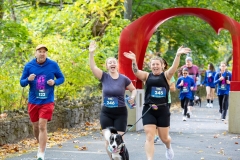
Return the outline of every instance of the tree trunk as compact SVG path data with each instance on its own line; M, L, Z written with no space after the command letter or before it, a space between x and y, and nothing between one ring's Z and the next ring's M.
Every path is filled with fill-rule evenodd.
M227 66L229 66L229 63L232 59L232 54L229 54L231 55L227 55L229 56L225 59Z
M161 42L161 34L160 30L157 30L156 34L157 38L157 41L155 49L156 49L156 52L160 52Z
M63 8L63 0L60 0L60 10L64 9Z
M4 0L0 0L0 19L2 19L4 14Z
M11 0L9 0L11 13L12 18L16 23L17 18L16 20L16 17L13 5L13 1Z
M125 10L124 15L124 19L128 19L131 20L132 18L132 0L125 0L124 3Z

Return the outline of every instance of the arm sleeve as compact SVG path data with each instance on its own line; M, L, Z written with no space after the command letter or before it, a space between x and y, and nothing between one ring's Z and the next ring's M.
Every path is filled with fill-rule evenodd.
M214 79L214 83L215 85L219 83L219 73L216 73Z
M229 81L233 80L232 79L232 75L233 74L229 73Z
M191 79L192 82L191 85L193 87L197 86L196 85L196 84L193 79Z
M176 88L181 89L182 86L177 86L180 84L181 80L181 78L178 78L176 85Z
M204 79L202 83L203 86L207 81L207 70L205 73Z
M29 74L27 70L27 66L25 66L21 77L20 80L20 84L22 87L26 87L29 83L28 78Z
M59 85L63 83L64 83L65 79L65 78L58 65L57 63L56 65L57 69L55 70L57 70L55 74L56 80L55 81L55 85Z

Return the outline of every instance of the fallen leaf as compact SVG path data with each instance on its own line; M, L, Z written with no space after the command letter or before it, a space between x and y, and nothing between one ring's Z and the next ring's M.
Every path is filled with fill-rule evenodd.
M226 131L221 134L225 135L227 134L227 133Z
M214 135L214 138L218 138L219 135Z
M222 147L218 153L224 155L224 149Z
M74 148L79 148L79 146L77 145L75 145Z
M202 153L204 151L201 150L196 153Z
M73 143L79 143L79 140L74 140Z
M80 151L87 150L87 147L85 146L81 146L83 147L79 147L78 150Z
M59 148L62 148L63 145L61 144L57 144Z

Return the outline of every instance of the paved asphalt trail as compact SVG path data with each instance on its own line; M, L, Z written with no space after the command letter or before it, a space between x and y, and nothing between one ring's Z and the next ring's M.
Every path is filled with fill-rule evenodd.
M214 108L205 108L206 103L202 102L202 107L196 106L194 108L192 117L185 122L182 121L181 111L178 109L173 111L171 117L171 123L170 134L172 138L172 145L175 155L174 160L240 160L240 134L228 134L228 121L221 121L218 111L218 103L216 99L214 103ZM104 147L104 142L103 137L100 132L96 132L91 135L74 139L79 141L78 145L71 140L64 142L62 148L55 146L51 148L47 148L46 153L45 160L108 160ZM146 160L145 150L144 152L145 135L143 131L137 132L128 132L125 136L125 140L130 156L130 160ZM155 146L155 151L154 160L165 160L165 146L159 141ZM36 151L19 156L6 159L8 160L32 160L36 159ZM75 145L88 147L86 151L79 151L74 147Z

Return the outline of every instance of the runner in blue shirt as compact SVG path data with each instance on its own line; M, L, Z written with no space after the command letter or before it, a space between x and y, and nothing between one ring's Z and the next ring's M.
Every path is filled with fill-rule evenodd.
M205 73L205 76L204 81L203 81L201 86L205 84L206 85L206 89L207 97L206 95L207 100L207 104L206 107L213 108L213 102L215 90L214 78L216 74L216 72L213 64L211 63L208 64L208 69Z
M192 97L194 86L195 88L195 83L193 79L189 76L188 77L189 73L189 72L188 68L183 68L182 73L183 76L179 77L176 84L176 88L180 89L179 98L181 101L181 106L184 110L183 119L183 121L186 121L187 118L188 106L189 101L192 100L193 96Z
M228 108L229 104L229 97L230 85L232 77L232 74L230 72L226 71L226 67L227 67L225 62L221 62L220 65L220 70L215 76L214 80L214 84L218 84L217 88L217 92L219 103L219 113L220 111L222 121L224 121L226 118Z
M37 156L37 160L44 160L45 153L47 140L47 121L51 121L54 109L54 88L59 85L63 83L65 79L57 63L51 59L47 58L48 48L44 45L41 44L36 47L35 54L35 58L26 64L23 71L20 81L21 86L24 87L29 86L28 103L28 110L29 116L33 126L33 133L37 140L39 145Z

